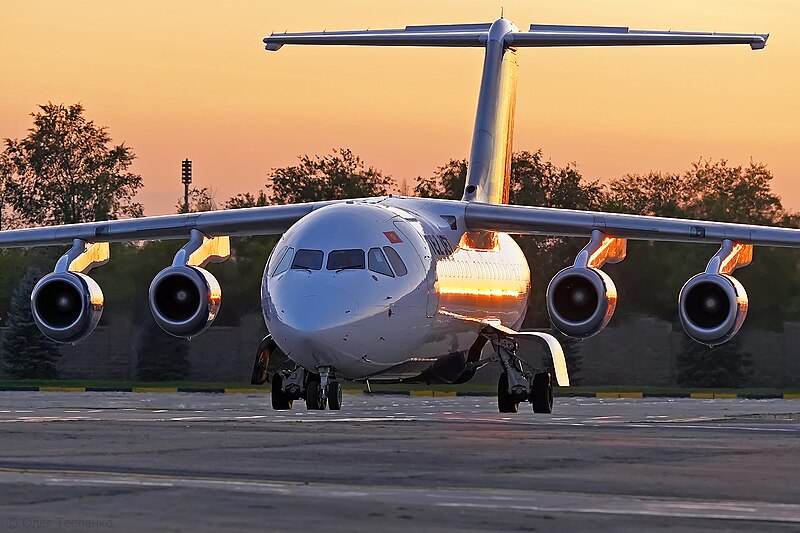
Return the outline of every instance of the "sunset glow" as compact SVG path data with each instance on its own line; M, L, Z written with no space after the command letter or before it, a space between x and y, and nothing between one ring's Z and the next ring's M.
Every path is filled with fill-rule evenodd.
M3 82L0 86L0 137L22 138L31 124L30 114L41 103L84 103L87 116L108 128L113 139L131 145L138 157L133 169L144 177L145 188L140 196L148 215L173 212L181 190L180 160L193 159L195 185L214 187L219 205L233 194L262 188L269 168L293 164L299 154L325 154L335 147L349 147L368 163L407 183L454 158L467 158L483 57L480 49L286 47L277 53L265 52L260 39L272 31L390 28L414 24L493 21L505 7L505 15L523 29L530 23L625 25L633 28L771 33L766 50L752 53L747 47L576 49L525 49L518 52L519 79L514 149L542 150L559 165L574 161L586 178L606 180L628 172L683 171L700 158L724 158L739 166L752 159L767 163L775 176L773 187L790 209L800 210L800 3L793 0L716 0L645 3L628 0L546 2L542 0L406 2L396 4L360 1L258 1L227 3L205 1L73 2L13 0L5 5L0 22Z

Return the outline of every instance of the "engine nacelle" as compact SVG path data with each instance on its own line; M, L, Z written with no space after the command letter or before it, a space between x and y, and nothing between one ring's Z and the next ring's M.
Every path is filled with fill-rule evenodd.
M679 314L682 325L687 334L696 341L711 347L725 343L738 333L746 317L749 304L745 289L737 279L729 275L712 273L701 273L690 279L683 287L679 296Z
M156 323L165 331L173 336L187 338L200 334L209 327L216 317L221 304L221 291L219 283L213 275L204 269L196 266L171 266L161 271L151 283L149 291L149 304Z
M549 283L546 296L548 313L553 324L561 333L572 337L585 338L599 333L608 323L612 317L616 307L617 297L617 289L612 279L600 269L571 266L561 271Z
M101 318L104 306L104 299L101 287L91 278L78 272L56 272L43 277L34 287L31 297L31 305L34 321L44 335L58 342L69 343L80 341L93 331Z

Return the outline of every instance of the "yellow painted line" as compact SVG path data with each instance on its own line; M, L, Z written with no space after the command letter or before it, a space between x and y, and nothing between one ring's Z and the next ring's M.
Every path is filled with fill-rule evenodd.
M597 392L596 394L596 398L618 398L620 397L618 392Z
M691 392L690 397L696 399L713 399L714 397L714 393L692 393Z
M416 397L425 396L432 396L434 395L433 391L427 391L414 390L410 391L410 396L418 396Z
M172 388L166 387L162 388L154 387L135 387L131 390L134 392L148 393L155 392L177 392L177 388Z
M639 399L643 398L643 392L620 392L619 394L619 398L639 398Z
M737 394L733 393L714 393L714 398L722 398L733 399L737 398Z
M43 386L45 387L40 386L39 389L40 392L85 392L85 387L70 387L48 386Z
M454 397L458 394L454 391L433 391L433 396L438 397Z
M342 393L344 394L351 395L363 395L364 391L361 389L342 389Z
M800 394L792 393L793 394L786 393L788 394L784 394L783 398L786 400L800 400Z
M224 391L227 394L252 393L263 393L265 394L270 392L270 388L225 388Z

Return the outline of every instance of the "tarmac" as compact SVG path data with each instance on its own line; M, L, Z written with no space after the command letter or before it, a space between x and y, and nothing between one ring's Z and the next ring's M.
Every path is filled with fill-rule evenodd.
M0 530L171 530L367 531L424 530L493 531L590 530L635 531L662 529L732 531L800 530L800 402L794 400L614 398L558 398L554 415L534 415L526 403L516 415L497 414L495 399L483 397L345 396L342 411L306 411L303 401L287 412L272 411L266 394L119 393L115 392L16 392L0 392Z

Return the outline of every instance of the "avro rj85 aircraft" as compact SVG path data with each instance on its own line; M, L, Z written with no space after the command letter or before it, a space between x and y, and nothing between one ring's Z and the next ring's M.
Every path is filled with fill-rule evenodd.
M196 337L212 323L221 305L221 287L205 266L229 256L229 236L283 234L266 264L261 293L262 312L271 336L262 343L259 374L272 353L282 349L291 365L271 375L273 409L290 409L294 400L305 399L308 409L341 408L340 380L424 380L443 383L464 383L486 362L499 362L503 370L498 386L498 410L516 413L520 402L530 401L534 412L552 412L551 374L522 364L517 354L517 340L525 334L541 340L552 356L558 384L569 385L563 353L554 336L538 332L519 332L531 286L526 258L509 234L585 237L589 240L572 265L558 273L547 286L547 309L556 330L579 339L599 333L610 321L618 301L615 285L601 267L625 259L627 239L719 244L720 248L703 272L688 280L677 298L683 327L694 340L713 347L736 335L748 311L748 297L732 272L751 263L754 245L800 247L800 230L713 222L507 205L519 49L523 47L745 44L755 50L764 48L768 35L630 30L624 27L532 25L524 32L502 17L494 23L408 27L395 30L273 34L263 40L272 52L288 44L480 47L485 56L466 184L461 202L393 196L142 218L0 232L0 247L71 245L52 272L39 281L32 294L33 317L45 336L71 344L91 334L103 311L102 289L86 273L109 260L109 242L187 238L171 264L156 276L149 288L149 303L156 321L166 332L179 337Z

